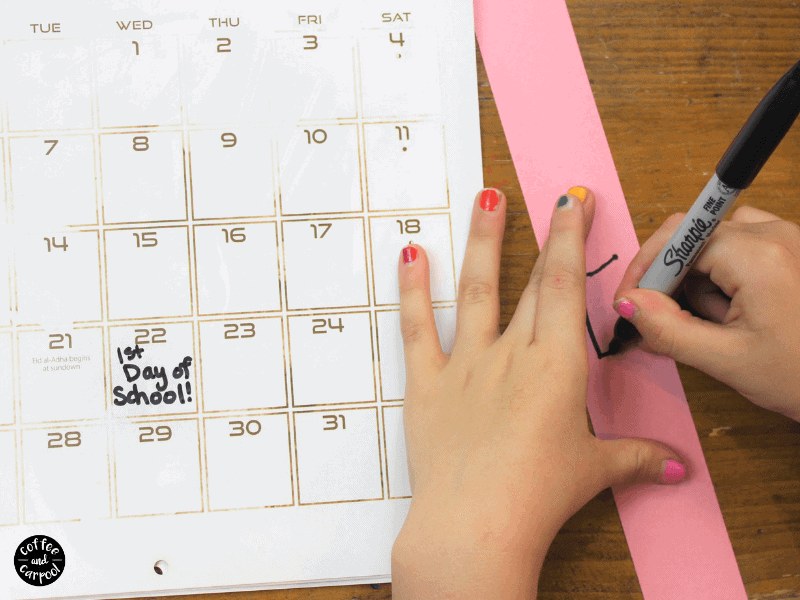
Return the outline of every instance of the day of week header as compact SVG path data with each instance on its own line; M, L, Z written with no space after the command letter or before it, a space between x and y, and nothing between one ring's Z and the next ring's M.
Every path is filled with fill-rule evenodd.
M120 31L129 31L148 30L153 28L153 21L145 19L140 20L115 21ZM211 17L207 18L212 28L235 27L240 26L240 17ZM32 23L31 26L34 34L61 33L61 23ZM410 21L411 12L402 12L400 13L381 13L381 19L382 23L406 22ZM323 25L322 15L297 15L297 25Z
M230 18L211 18L207 19L211 22L211 28L218 27L216 28L227 27L237 27L241 23L239 18L228 17Z
M404 12L402 13L384 13L381 15L383 23L390 23L398 21L409 22L410 20L410 12Z
M61 33L61 23L46 23L44 24L29 24L33 29L33 33Z
M115 21L120 30L147 30L152 29L153 25L152 21L148 20L136 20L132 21Z

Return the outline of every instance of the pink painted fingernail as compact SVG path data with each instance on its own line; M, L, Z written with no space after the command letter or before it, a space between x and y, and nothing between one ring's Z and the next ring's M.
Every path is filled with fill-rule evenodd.
M417 249L412 246L408 246L403 249L402 254L404 263L407 264L413 263L417 257Z
M686 472L684 465L677 461L673 460L666 460L660 479L660 483L676 483L684 479Z
M632 302L626 299L622 299L617 302L614 308L620 315L626 319L631 319L637 311L636 305Z
M497 192L493 189L486 189L481 193L480 202L480 207L485 211L491 212L495 211L499 203L499 198Z

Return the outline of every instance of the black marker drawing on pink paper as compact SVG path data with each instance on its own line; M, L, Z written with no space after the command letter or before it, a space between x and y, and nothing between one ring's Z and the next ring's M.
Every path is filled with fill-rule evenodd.
M588 310L586 316L586 322L588 330L592 343L597 354L598 359L602 359L612 353L607 351L603 352L600 347L595 336L589 317ZM586 273L586 277L591 277L599 273L613 262L613 261L618 259L618 255L614 254L610 259L595 270Z

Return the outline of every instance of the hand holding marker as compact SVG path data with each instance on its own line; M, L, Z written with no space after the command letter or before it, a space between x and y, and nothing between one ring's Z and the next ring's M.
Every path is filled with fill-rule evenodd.
M669 296L675 291L719 224L724 218L741 192L748 187L793 124L800 110L800 60L772 87L753 112L718 164L713 175L674 233L640 281L637 287L660 291ZM608 355L617 354L635 343L640 335L632 323L620 316L614 328L614 337L609 346Z

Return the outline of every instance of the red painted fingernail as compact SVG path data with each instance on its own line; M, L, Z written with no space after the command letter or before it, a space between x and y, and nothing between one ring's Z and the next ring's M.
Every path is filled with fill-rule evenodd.
M413 263L417 257L417 249L412 246L408 246L403 249L402 254L404 263L407 264Z
M663 483L676 483L684 479L686 472L684 465L677 461L673 460L666 460L660 480Z
M486 189L481 193L480 202L480 206L483 210L488 211L495 211L499 203L499 198L497 192L493 189Z

